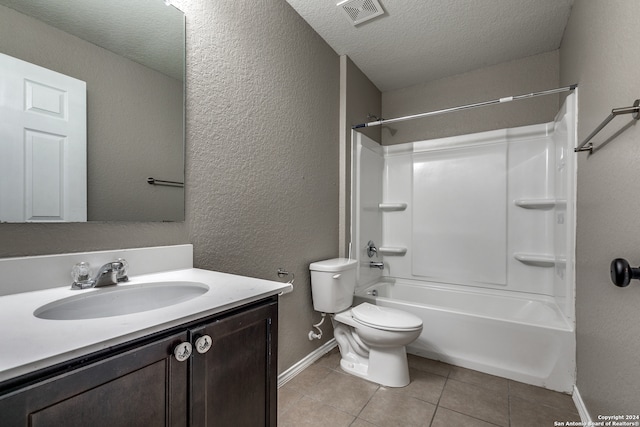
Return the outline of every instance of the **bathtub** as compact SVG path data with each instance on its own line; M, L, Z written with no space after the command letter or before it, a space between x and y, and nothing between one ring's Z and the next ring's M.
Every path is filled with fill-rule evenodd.
M550 297L538 296L529 298L461 289L451 289L446 285L422 282L414 283L400 279L388 279L358 290L353 303L369 302L382 306L395 308L415 314L423 320L423 332L413 344L407 347L407 352L413 354L529 384L563 392L572 392L575 381L575 341L573 327Z

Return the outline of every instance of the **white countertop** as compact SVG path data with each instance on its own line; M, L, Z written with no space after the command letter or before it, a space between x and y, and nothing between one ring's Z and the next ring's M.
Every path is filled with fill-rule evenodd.
M133 314L80 320L45 320L33 316L34 311L44 305L61 299L92 292L99 292L101 289L71 290L69 286L15 294L0 297L0 334L3 347L0 351L0 382L103 349L211 315L244 305L274 295L293 290L290 284L192 268L130 277L130 281L115 286L122 287L153 282L182 281L199 282L207 285L209 290L196 298L166 307Z

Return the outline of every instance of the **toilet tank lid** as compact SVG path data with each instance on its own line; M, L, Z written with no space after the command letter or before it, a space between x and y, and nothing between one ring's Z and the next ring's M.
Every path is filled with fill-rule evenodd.
M331 272L337 272L355 268L357 260L345 258L336 258L332 259L314 262L309 265L309 269L312 271Z

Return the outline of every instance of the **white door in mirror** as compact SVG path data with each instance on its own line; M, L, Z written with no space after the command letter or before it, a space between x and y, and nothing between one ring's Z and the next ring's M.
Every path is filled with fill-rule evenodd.
M0 221L15 222L85 222L87 217L86 152L86 83L76 79L6 55L0 54L0 148Z

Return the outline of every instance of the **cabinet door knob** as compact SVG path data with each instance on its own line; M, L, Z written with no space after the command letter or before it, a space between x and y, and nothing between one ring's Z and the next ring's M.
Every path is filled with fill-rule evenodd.
M183 342L181 343L175 347L174 351L174 355L176 359L180 362L186 361L191 355L192 353L192 345L188 342Z
M205 353L211 348L212 344L212 340L210 336L208 335L204 335L200 337L195 341L195 343L196 351L201 354Z

